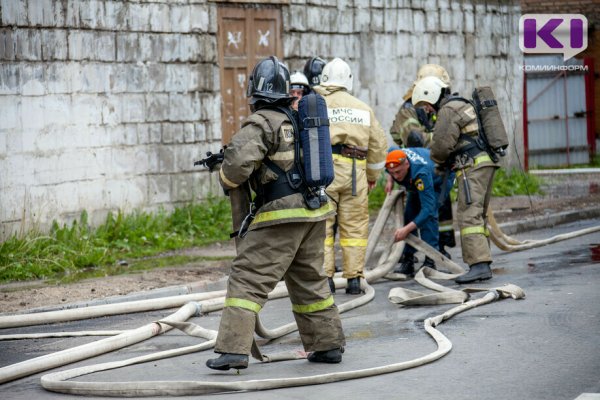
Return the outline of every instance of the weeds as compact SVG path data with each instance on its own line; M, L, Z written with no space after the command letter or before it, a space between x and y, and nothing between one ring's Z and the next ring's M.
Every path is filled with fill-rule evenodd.
M49 233L30 232L24 238L12 237L0 244L0 282L66 277L76 275L79 271L114 264L120 260L126 259L130 260L159 254L166 251L207 244L228 239L228 233L231 228L230 204L225 198L210 198L203 203L189 205L175 209L171 214L161 210L155 213L136 212L127 216L120 212L116 214L108 214L105 223L95 229L90 228L87 213L83 212L79 220L73 222L70 226L53 223Z

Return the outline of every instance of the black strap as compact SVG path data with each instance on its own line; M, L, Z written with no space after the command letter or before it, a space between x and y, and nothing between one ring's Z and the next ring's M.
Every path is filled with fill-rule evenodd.
M267 167L277 174L277 179L263 185L262 204L264 204L295 193L300 193L298 187L301 182L300 176L294 168L290 171L286 172L278 166L271 160L269 158L265 158L263 162Z
M341 154L343 146L343 144L334 144L336 145L332 145L332 153L335 154Z

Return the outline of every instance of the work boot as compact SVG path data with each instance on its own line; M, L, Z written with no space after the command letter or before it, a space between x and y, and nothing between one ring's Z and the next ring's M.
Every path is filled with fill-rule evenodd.
M357 277L353 278L347 279L346 294L350 294L354 295L361 294L360 281L360 277Z
M415 273L414 268L414 264L419 261L413 254L409 255L403 254L399 261L400 266L394 270L394 273L399 273L404 274L408 276L414 276Z
M329 277L328 278L328 282L330 290L332 294L335 294L336 288L335 289L335 284L333 278Z
M242 354L222 353L219 358L211 359L207 360L206 366L212 369L219 370L228 370L231 368L239 369L243 369L247 368L248 364L248 355Z
M434 260L426 256L426 257L421 267L427 267L431 268L435 270L436 268L437 270L436 265Z
M335 348L337 349L333 349L325 351L316 351L309 354L307 358L309 362L330 363L340 363L342 360L342 356L343 350L339 348Z
M470 266L470 271L456 278L455 281L456 283L461 284L473 282L481 280L486 280L492 278L492 273L489 262L480 262Z

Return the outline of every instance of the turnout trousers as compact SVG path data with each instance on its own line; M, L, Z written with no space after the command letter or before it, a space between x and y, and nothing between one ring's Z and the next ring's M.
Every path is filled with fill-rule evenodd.
M323 351L343 347L345 341L339 314L322 268L323 262L323 245L325 234L325 221L313 222L284 223L250 231L239 243L237 247L238 254L233 262L227 286L227 293L215 347L215 353L250 354L257 315L266 302L268 294L272 291L278 282L283 278L288 289L293 312L305 351Z
M470 266L476 263L485 262L492 262L489 238L489 232L487 229L487 210L491 195L494 175L496 168L495 166L486 166L473 169L469 168L465 170L470 189L472 204L467 206L463 179L457 174L458 188L457 219L460 231L461 245L462 255L464 262Z

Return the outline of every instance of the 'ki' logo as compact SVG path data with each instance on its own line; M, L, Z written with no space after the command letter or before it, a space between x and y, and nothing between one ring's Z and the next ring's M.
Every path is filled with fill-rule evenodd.
M563 59L566 61L587 48L588 42L587 34L588 32L588 22L586 16L579 14L526 14L521 17L519 23L519 41L520 49L525 53L556 53L563 54Z

